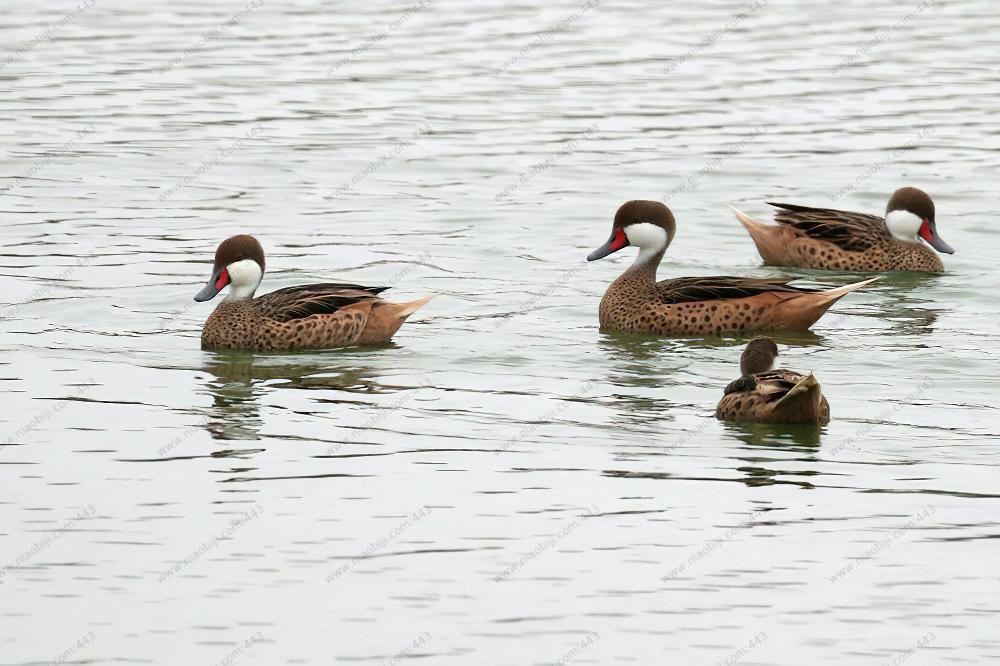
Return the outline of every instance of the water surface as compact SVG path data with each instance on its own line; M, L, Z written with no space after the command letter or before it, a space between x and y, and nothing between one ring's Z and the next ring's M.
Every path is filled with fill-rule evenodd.
M151 8L117 0L76 3L6 2L0 12L0 213L4 222L0 253L0 664L392 663L420 658L432 664L679 663L986 663L1000 656L998 636L998 280L995 268L999 19L993 3L712 3L697 8L622 1L476 4L445 0L421 3L177 2ZM956 249L943 276L893 275L837 304L809 333L779 337L785 366L818 373L835 417L825 428L726 425L711 416L723 387L736 376L742 339L662 339L599 332L596 309L604 287L630 262L629 251L590 265L583 258L605 240L616 206L631 197L666 200L680 225L660 275L796 275L806 285L844 285L857 275L765 268L726 203L764 218L773 199L880 212L891 190L910 183L933 194L941 234ZM264 290L329 279L389 285L395 301L439 293L386 347L288 355L215 354L199 350L200 327L215 303L194 303L218 241L236 232L258 235L269 254Z

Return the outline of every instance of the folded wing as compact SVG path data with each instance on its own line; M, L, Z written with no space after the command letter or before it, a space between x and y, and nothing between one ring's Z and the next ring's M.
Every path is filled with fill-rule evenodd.
M775 216L775 222L792 227L810 237L828 241L847 251L862 251L891 238L883 218L868 214L779 203L767 202L772 206L780 209Z
M347 283L320 283L284 288L255 298L252 303L261 315L280 322L286 322L319 314L333 314L350 305L365 301L382 301L377 295L389 287L369 287Z
M790 286L786 285L792 278L770 278L766 279L720 276L709 276L707 277L688 277L660 281L656 286L658 296L664 304L674 304L690 302L746 298L769 292L796 293L814 293L818 290Z
M786 395L804 375L794 371L780 369L744 376L728 384L724 391L724 395L736 393L748 394L757 393L767 402L777 401Z

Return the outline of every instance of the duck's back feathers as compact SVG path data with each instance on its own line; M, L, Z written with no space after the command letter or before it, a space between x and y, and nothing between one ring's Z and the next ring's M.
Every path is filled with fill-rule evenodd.
M905 270L943 273L944 267L939 257L923 244L898 240L891 235L883 218L868 214L779 203L769 203L780 209L775 216L776 224L764 224L733 208L735 215L747 230L765 264L826 270L874 272L878 271Z
M768 402L778 401L785 397L791 389L795 387L806 375L792 370L778 369L757 374L752 376L755 384L754 389Z
M780 209L775 216L775 221L780 224L789 226L812 238L828 241L847 251L863 251L891 239L883 218L869 214L788 204L768 202L772 206Z
M368 287L347 283L319 283L285 288L254 298L252 303L256 311L263 316L278 322L286 322L319 314L333 314L350 305L365 301L382 301L377 295L389 287Z
M747 375L735 380L726 386L724 390L724 395L728 395L732 393L749 393L755 391L757 383L753 375Z
M800 373L788 370L778 369L744 376L730 383L724 390L724 396L733 393L758 393L767 402L777 401L786 395L804 376Z
M815 377L790 370L780 369L745 376L732 382L725 388L723 397L717 405L716 417L724 420L769 423L827 423L830 417L829 405Z
M802 293L812 293L817 290L786 285L792 278L771 278L765 279L722 276L710 276L708 277L686 277L661 281L656 284L657 294L663 304L674 304L725 299L735 299L752 297L767 292Z

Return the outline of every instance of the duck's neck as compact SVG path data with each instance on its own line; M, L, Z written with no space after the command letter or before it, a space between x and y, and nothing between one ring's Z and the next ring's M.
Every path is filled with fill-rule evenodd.
M625 272L622 277L628 276L630 280L655 283L657 270L666 250L666 247L654 248L645 247L647 248L641 248L633 264Z
M624 231L631 245L639 247L639 252L634 262L625 274L633 280L648 281L655 284L657 268L663 257L670 240L667 231L660 226L650 223L638 223L627 226Z
M248 299L232 299L227 297L221 300L216 306L209 318L227 317L233 315L239 315L245 312L250 308L252 309L252 301Z
M774 368L776 356L753 349L747 349L741 357L741 375L746 376L769 371Z

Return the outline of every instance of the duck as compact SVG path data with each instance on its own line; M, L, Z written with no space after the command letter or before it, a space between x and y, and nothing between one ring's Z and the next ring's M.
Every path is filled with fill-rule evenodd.
M389 287L370 287L347 283L321 283L289 287L255 297L265 271L265 256L261 243L251 235L236 235L225 240L217 247L210 280L193 298L199 302L209 301L228 286L229 293L208 318L202 330L201 345L204 350L285 351L324 349L357 345L376 345L388 342L407 318L433 298L433 294L408 303L389 303L378 295Z
M595 261L630 246L637 246L639 251L633 264L607 288L599 307L599 320L602 330L663 335L717 335L728 332L783 330L807 330L838 300L846 294L861 288L877 279L873 278L834 289L818 290L788 285L792 278L755 278L722 276L678 278L656 281L657 268L675 234L675 219L669 208L659 201L633 200L621 205L615 214L610 239L586 258Z
M830 408L818 381L812 373L805 374L785 369L773 369L779 354L776 343L769 337L757 337L749 341L741 356L740 366L741 377L729 384L717 406L715 415L718 419L727 421L769 423L799 423L826 424L830 419Z
M944 272L944 264L936 252L954 254L952 247L942 239L936 228L934 202L927 193L915 187L903 187L895 191L888 201L884 218L870 214L789 204L766 202L779 210L774 218L778 225L768 225L754 220L734 207L733 212L749 233L765 263L771 265L827 270L878 272L895 271Z

